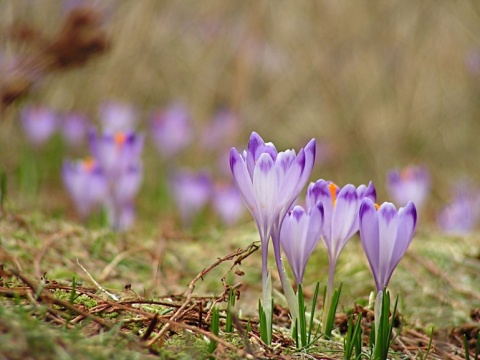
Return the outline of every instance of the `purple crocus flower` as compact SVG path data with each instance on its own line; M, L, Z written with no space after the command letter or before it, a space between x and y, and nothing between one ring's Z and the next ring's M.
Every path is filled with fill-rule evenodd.
M107 101L102 103L99 110L103 133L125 133L134 131L138 117L137 110L132 105L114 101Z
M35 146L39 146L43 144L54 134L57 129L57 115L53 110L43 105L31 105L24 108L21 113L21 119L24 131L27 137L32 143Z
M185 148L191 143L193 136L193 132L190 113L184 105L180 104L174 104L164 110L156 111L151 117L151 130L154 142L160 153L165 158L170 158Z
M241 217L244 213L245 209L242 198L236 187L229 184L217 184L214 189L212 201L213 208L217 214L224 223L228 225L232 225L236 223Z
M404 255L411 242L417 222L417 212L414 204L410 202L403 208L396 209L392 203L385 202L379 207L370 198L364 198L361 204L359 213L360 221L360 233L361 241L375 279L376 287L378 292L382 291L388 284L393 272L400 260Z
M265 301L268 296L266 292L268 277L268 246L270 237L272 237L276 260L282 285L286 285L280 255L280 243L279 234L283 219L304 186L310 175L315 160L315 142L313 138L304 149L301 149L297 155L294 150L287 150L279 153L272 143L265 143L257 133L253 132L250 137L248 148L241 154L233 147L230 152L230 165L234 180L247 207L252 214L256 222L262 243L262 282Z
M430 176L428 170L422 166L408 166L401 170L395 169L388 172L387 177L387 190L394 201L398 206L406 206L409 201L414 202L419 210L422 208L430 190Z
M456 234L466 234L474 230L480 218L480 193L465 181L461 181L456 184L456 188L454 190L454 196L452 201L442 209L442 210L437 216L437 223L440 229L447 233Z
M143 149L143 136L134 132L126 132L106 133L99 135L92 129L89 134L90 146L92 152L95 158L98 162L109 178L114 179L127 170L129 166L137 164Z
M347 242L359 229L359 224L358 213L362 199L367 197L375 201L376 197L376 192L372 182L367 186L361 185L357 188L350 184L340 188L332 182L321 179L316 182L310 184L307 190L306 201L307 209L311 208L320 201L323 205L324 209L324 218L322 235L322 239L327 250L330 265L328 289L333 290L333 279L336 266L340 254Z
M323 227L324 213L323 205L320 202L307 212L300 206L295 206L285 217L280 232L280 242L289 263L292 269L297 285L302 283L305 269L308 260L320 239Z
M83 114L75 112L71 112L63 115L62 124L62 134L65 141L69 146L78 146L86 140L88 131L88 124L89 122L87 116Z
M186 170L182 170L177 172L170 180L170 184L174 200L180 212L183 224L187 226L191 224L192 219L196 215L206 206L210 198L212 190L212 185L210 177L206 172L197 172L197 173Z
M64 162L62 173L64 183L69 193L72 198L81 217L85 218L94 207L100 205L106 198L108 191L108 183L104 173L95 160L90 157L82 161L77 161L73 162L68 160Z

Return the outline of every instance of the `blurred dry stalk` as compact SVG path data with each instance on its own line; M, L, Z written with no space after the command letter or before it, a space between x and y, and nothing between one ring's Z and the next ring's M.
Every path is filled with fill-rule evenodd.
M26 56L19 55L0 80L0 111L18 99L28 95L38 79L52 72L83 65L93 57L106 51L110 45L102 26L102 13L94 7L75 7L66 14L57 32L52 36L47 38L43 33L43 29L25 22L20 19L14 19L13 25L7 30L6 37L15 44L27 48Z
M371 179L378 185L380 199L386 199L382 186L386 169L412 162L424 163L433 171L436 201L445 200L449 183L460 175L468 174L478 181L480 174L471 170L480 168L480 149L477 138L480 131L479 115L480 73L476 73L466 65L470 54L480 49L480 15L477 2L473 0L454 3L442 0L410 1L310 1L306 2L276 1L194 2L139 0L120 1L108 25L113 43L111 50L91 66L48 79L39 98L60 110L74 107L94 112L102 99L115 98L133 103L146 110L180 98L190 106L199 127L208 121L219 105L227 105L236 109L243 120L245 135L256 129L265 139L274 141L279 148L296 147L312 137L325 141L332 155L328 161L315 169L313 176L332 179L340 183L364 183ZM37 0L34 17L40 25L47 25L46 13L57 3L46 0ZM61 38L54 48L60 48L66 63L75 53L66 52ZM200 152L189 156L188 162L202 161Z

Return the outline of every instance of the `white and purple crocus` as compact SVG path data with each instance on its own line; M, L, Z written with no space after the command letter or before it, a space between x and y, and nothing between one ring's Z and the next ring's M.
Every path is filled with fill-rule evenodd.
M278 151L272 143L265 143L257 133L252 132L247 148L242 154L233 147L230 152L230 165L234 180L247 207L254 217L260 236L262 247L262 271L263 305L269 311L271 295L269 290L270 284L270 279L267 262L270 237L272 238L276 262L282 284L285 290L285 281L280 246L280 230L284 217L306 183L313 167L316 151L314 138L296 154L295 150Z
M316 182L310 184L307 190L306 202L307 208L312 208L319 202L323 203L324 211L324 219L322 233L322 240L327 250L329 261L329 277L327 287L327 294L332 294L334 283L334 275L339 256L347 242L359 230L359 224L358 213L362 199L367 197L375 201L376 197L376 192L372 182L367 186L361 185L356 188L353 185L349 184L341 188L332 182L321 179Z
M296 206L290 211L286 215L283 222L280 233L280 242L292 270L297 286L302 283L307 262L321 237L323 227L324 215L324 209L322 203L320 202L306 212L302 206Z
M396 209L392 203L385 202L380 207L369 198L365 198L362 202L359 213L360 219L360 231L361 241L373 274L375 281L377 292L382 291L388 284L394 270L405 253L412 240L417 221L417 211L414 204L410 202L403 208Z

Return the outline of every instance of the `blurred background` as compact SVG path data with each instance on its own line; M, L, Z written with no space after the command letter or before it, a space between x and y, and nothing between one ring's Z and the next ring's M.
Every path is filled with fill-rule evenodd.
M59 115L75 111L86 115L91 126L100 128L102 103L114 102L135 108L135 130L145 136L143 155L143 182L137 198L137 224L155 223L166 217L179 222L178 212L171 211L173 201L168 185L171 170L175 167L206 171L221 182L231 182L227 158L230 146L245 149L251 132L256 131L267 141L272 141L279 150L302 147L314 136L318 142L317 161L310 180L329 179L340 185L375 183L379 202L392 201L385 186L387 170L413 165L423 165L430 173L431 191L423 211L422 223L434 223L437 212L451 199L453 184L466 181L475 189L480 180L480 4L476 1L320 1L166 1L150 0L97 1L0 0L0 76L2 103L0 118L0 167L7 179L7 201L20 209L38 209L52 215L79 219L61 177L64 160L89 156L87 141L72 147L59 132L40 145L32 143L22 127L21 117L25 107L41 104ZM169 109L179 103L188 114L191 140L175 154L167 158L159 153L152 127L152 114ZM234 126L215 130L215 120L223 111L235 118ZM77 39L73 29L81 28L81 35L93 42L84 51L74 52ZM71 19L74 9L89 9L78 19Z

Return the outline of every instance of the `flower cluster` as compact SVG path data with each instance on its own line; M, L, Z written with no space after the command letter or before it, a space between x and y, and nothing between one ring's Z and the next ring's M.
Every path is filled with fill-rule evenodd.
M251 136L247 149L242 154L232 147L230 154L230 164L233 177L246 205L256 221L262 245L263 308L268 309L269 298L268 248L271 237L280 279L294 319L296 315L295 302L290 295L281 259L280 250L281 246L290 264L297 284L301 284L308 259L321 239L326 247L330 264L326 303L324 309L324 315L329 308L332 294L334 273L339 256L347 242L359 229L363 246L372 270L378 292L386 287L395 268L411 242L416 225L417 218L416 209L412 202L408 202L405 207L398 210L390 203L385 203L380 206L375 204L376 192L372 183L355 187L349 184L341 188L330 181L319 180L308 185L306 200L306 210L300 206L291 207L305 185L312 170L315 158L315 140L311 140L297 155L294 150L279 152L272 143L266 143L255 131Z
M63 176L65 184L81 216L85 217L95 207L101 205L107 210L109 223L115 230L120 231L128 229L132 225L134 218L134 200L142 181L143 173L142 163L140 158L143 148L144 137L131 129L136 119L134 111L120 111L125 116L116 124L112 119L120 118L116 115L117 105L108 104L100 110L105 121L102 134L91 128L89 134L89 141L92 157L81 162L68 160L64 161Z
M196 134L193 127L191 114L187 106L177 101L163 109L157 109L150 114L150 133L160 156L167 166L168 176L168 188L180 215L183 226L191 226L198 214L210 204L212 208L222 222L228 225L232 225L238 221L245 212L239 192L231 182L224 179L214 180L211 171L205 170L194 170L179 166L176 161L180 158L181 153L191 145L197 135L201 138L198 142L202 148L202 152L212 152L216 155L222 153L228 141L232 140L238 127L238 120L234 113L226 109L222 109L214 116L212 121L201 134ZM218 173L223 174L225 165L220 162ZM223 157L220 158L228 165Z

